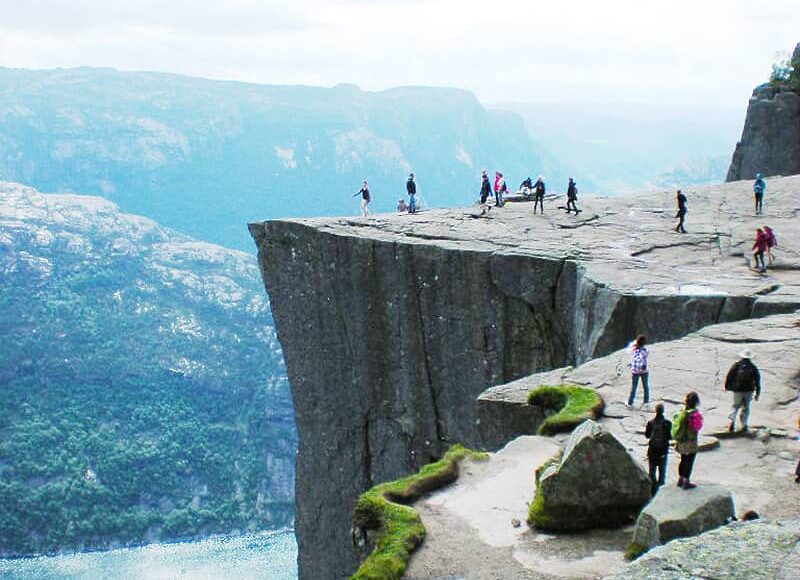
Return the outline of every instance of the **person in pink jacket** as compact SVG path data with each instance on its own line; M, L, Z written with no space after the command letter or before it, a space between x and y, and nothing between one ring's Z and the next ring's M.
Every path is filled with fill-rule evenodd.
M768 237L760 227L756 231L756 237L752 249L755 262L755 269L759 270L762 273L766 272L765 258L765 254L768 248ZM760 268L759 265L759 260L760 262Z
M699 395L692 390L686 396L683 410L680 421L684 424L677 428L676 438L676 449L681 458L678 467L679 479L677 485L687 490L697 486L690 481L696 455L698 451L698 445L699 433L703 425L703 416L697 408L700 402Z

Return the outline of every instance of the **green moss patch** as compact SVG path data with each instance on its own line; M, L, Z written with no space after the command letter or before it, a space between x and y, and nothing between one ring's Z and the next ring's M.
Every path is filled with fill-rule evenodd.
M353 527L379 531L375 549L364 561L350 580L400 580L406 568L411 554L425 539L425 529L417 512L406 505L428 493L451 483L458 478L458 462L467 457L477 460L488 459L488 454L471 451L460 445L452 445L441 460L425 466L415 475L375 486L360 496L356 502L353 515Z
M549 414L537 431L543 435L553 435L557 433L570 432L578 425L588 419L594 419L602 415L605 405L603 400L594 389L572 385L542 385L528 393L528 403L542 408Z
M648 547L637 543L632 540L627 547L625 553L625 558L628 560L635 560L648 551Z

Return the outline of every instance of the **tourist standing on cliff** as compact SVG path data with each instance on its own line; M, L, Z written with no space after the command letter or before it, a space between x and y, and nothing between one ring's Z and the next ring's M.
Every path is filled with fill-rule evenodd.
M677 203L678 209L675 217L679 219L679 222L675 229L676 232L682 233L686 233L684 226L685 216L687 212L687 199L685 195L680 191L682 190L677 190Z
M665 484L666 470L672 426L671 422L664 417L664 405L660 403L655 406L655 417L646 424L645 435L649 440L647 453L649 468L649 474L651 482L651 495L655 495L659 487Z
M495 174L494 188L496 204L497 207L502 207L504 203L503 197L507 189L507 188L503 174L497 171Z
M543 202L546 191L546 187L543 176L539 175L534 185L534 213L536 213L537 204L539 205L542 216L543 214Z
M370 193L368 188L368 184L366 180L363 180L361 189L352 196L355 197L360 194L362 198L360 205L363 217L367 218L369 214L368 209L368 204L370 203L371 199Z
M768 248L768 242L766 234L759 227L756 231L756 237L752 248L755 265L755 269L762 273L766 272L765 257L765 253Z
M747 432L751 401L754 399L758 401L761 391L760 372L751 359L753 355L748 348L739 353L740 359L732 365L727 374L724 389L733 393L733 401L732 410L729 416L730 422L728 431L732 433L735 429L736 418L739 414L743 432Z
M767 247L766 253L767 253L768 262L771 264L773 261L772 247L773 248L777 246L777 240L775 235L772 229L768 226L764 225L762 229L766 237Z
M579 211L576 205L577 194L578 192L576 182L570 177L568 182L567 195L567 201L566 210L568 214L574 209L576 216L579 212Z
M699 433L703 425L703 418L698 408L700 401L697 392L691 391L686 396L683 410L673 418L673 437L676 441L676 449L681 458L678 468L679 477L677 485L685 489L691 489L697 486L690 481L698 447Z
M489 180L488 175L486 170L482 170L481 175L480 200L480 206L482 209L481 215L487 214L485 213L491 209L491 208L487 203L488 198L491 193L491 185Z
M633 406L640 378L643 386L644 405L649 403L649 382L648 359L648 352L646 348L646 337L639 334L630 346L631 356L631 361L629 365L631 369L631 388L627 404L629 408Z
M753 187L755 203L755 214L763 214L763 197L765 192L766 186L765 182L762 177L762 174L758 173L755 177L755 181Z
M406 185L406 187L409 198L408 209L408 213L416 213L416 203L415 199L416 193L416 185L414 179L414 174L410 172Z

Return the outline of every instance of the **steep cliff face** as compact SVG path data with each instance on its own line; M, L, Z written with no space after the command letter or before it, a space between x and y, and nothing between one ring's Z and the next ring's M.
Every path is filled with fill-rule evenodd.
M741 139L736 146L727 176L727 181L734 181L742 179L753 179L756 173L761 173L766 176L779 175L792 175L800 173L800 95L793 87L773 84L758 86L754 91L750 99ZM800 44L797 44L791 62L800 63Z
M484 389L539 371L575 364L620 348L639 331L658 341L675 338L712 323L798 308L800 294L792 269L790 284L749 273L741 259L750 227L720 208L736 206L750 198L747 183L701 190L691 200L709 211L695 217L696 236L681 236L670 231L671 192L610 200L589 200L581 219L555 212L534 219L527 204L510 204L487 219L464 210L426 212L417 216L384 215L368 220L296 220L251 224L292 387L299 438L296 496L301 578L345 578L357 565L348 530L354 497L374 483L402 476L441 454L450 441L481 446L475 400ZM791 199L800 180L770 180L771 186Z

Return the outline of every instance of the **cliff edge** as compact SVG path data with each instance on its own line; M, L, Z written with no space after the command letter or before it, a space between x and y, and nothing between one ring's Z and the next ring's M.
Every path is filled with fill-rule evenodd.
M766 176L785 175L794 175L800 173L800 93L792 83L778 83L763 84L754 90L749 102L745 122L740 141L736 145L726 179L728 182L754 178L757 172ZM795 67L800 67L800 42L796 47L790 61ZM796 69L794 75L800 76L800 70Z
M483 390L538 372L578 364L619 349L637 333L647 333L651 342L674 339L711 324L792 311L800 307L800 250L795 208L800 207L800 176L767 181L778 203L765 200L766 216L752 217L751 183L741 182L689 190L688 235L674 233L674 191L661 191L621 197L584 199L580 216L567 215L548 205L546 216L533 216L530 204L514 202L483 217L474 209L434 210L415 215L381 215L366 219L316 219L273 221L249 224L284 352L293 396L299 437L296 490L300 578L342 578L353 572L357 563L348 533L353 499L374 483L397 478L440 456L452 441L480 447L475 399ZM765 276L750 270L748 261L753 232L766 219L778 235L780 247L773 269Z

